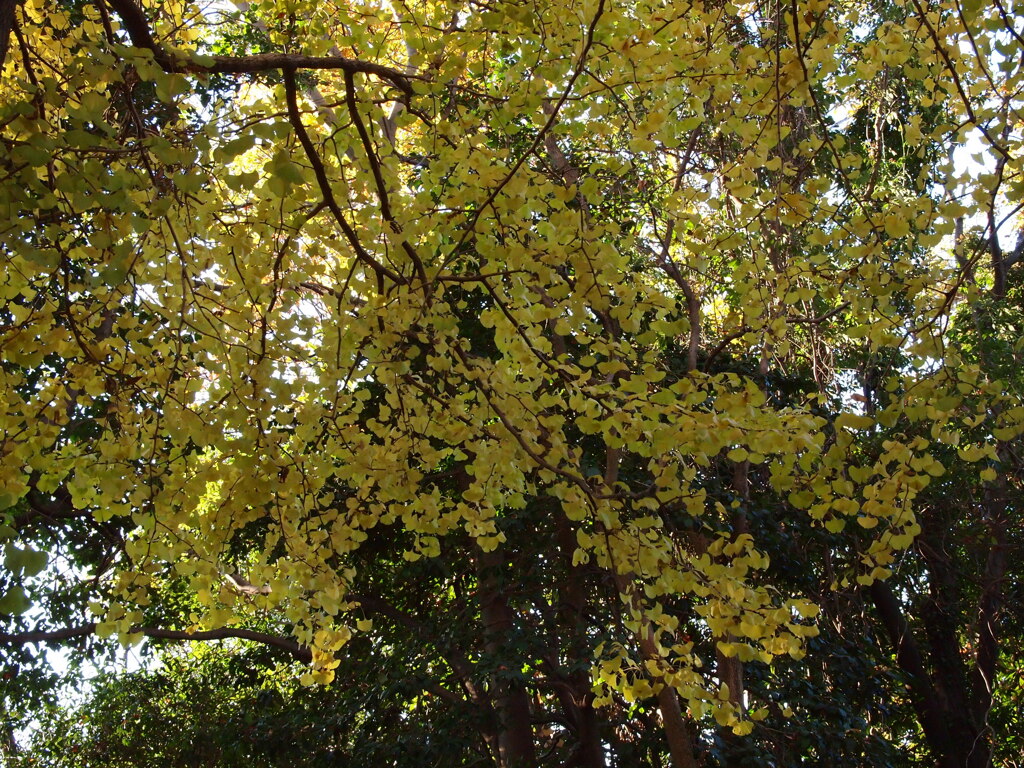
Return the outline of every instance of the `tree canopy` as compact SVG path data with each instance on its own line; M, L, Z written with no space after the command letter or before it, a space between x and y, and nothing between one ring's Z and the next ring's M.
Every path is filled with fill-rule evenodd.
M639 0L264 0L208 4L177 0L0 0L0 256L5 264L0 311L0 654L5 660L6 759L39 765L211 765L693 766L700 765L1020 765L1024 614L1021 610L1024 234L1024 8L1018 0ZM81 707L59 702L39 648L63 642L73 665L146 640L164 661L125 677L101 678ZM29 747L14 728L35 721Z

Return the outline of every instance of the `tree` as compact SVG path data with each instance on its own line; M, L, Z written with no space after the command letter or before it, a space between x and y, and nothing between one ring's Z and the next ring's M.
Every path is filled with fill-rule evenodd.
M1015 717L1003 646L1019 646L1018 502L1024 407L1016 371L1021 239L1010 245L1021 198L1022 15L1012 2L615 2L608 0L388 4L260 2L205 8L184 1L0 2L3 143L2 488L6 569L0 602L9 657L32 669L31 643L74 641L80 652L103 640L254 641L303 666L301 683L328 685L352 708L362 673L379 658L378 694L409 674L380 732L445 733L449 764L698 765L701 761L910 760L917 749L943 765L990 765L1012 742L991 725ZM869 736L849 758L830 754L851 729ZM810 720L780 737L790 712ZM42 680L18 674L25 691L42 691ZM831 727L823 703L832 696L840 713ZM981 159L961 168L966 142ZM415 766L416 754L383 758Z

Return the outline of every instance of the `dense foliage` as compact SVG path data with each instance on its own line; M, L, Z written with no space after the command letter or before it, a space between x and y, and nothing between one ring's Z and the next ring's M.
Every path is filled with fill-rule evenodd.
M677 766L714 765L1021 765L1022 703L1022 343L1024 8L1017 0L796 0L785 2L546 0L191 3L184 0L0 0L0 255L6 267L0 289L0 644L7 737L0 752L11 765ZM155 654L142 669L115 675L116 641ZM59 687L89 665L105 670L77 700ZM67 672L54 672L39 649L63 643Z

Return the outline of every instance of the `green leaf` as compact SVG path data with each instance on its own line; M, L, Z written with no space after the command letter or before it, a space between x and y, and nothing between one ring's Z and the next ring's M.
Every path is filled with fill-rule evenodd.
M218 150L219 154L225 159L231 159L246 152L254 146L256 141L256 137L253 133L245 134L223 144Z
M859 430L871 428L876 422L871 417L847 413L843 413L836 418L835 422L836 428L842 428Z
M46 566L48 562L48 557L45 552L29 549L26 550L23 558L24 564L24 572L26 576L34 576L43 570Z
M906 217L899 214L889 214L884 219L884 227L887 234L893 238L898 238L906 236L910 231L910 224Z
M304 178L300 167L296 164L289 161L277 163L274 168L275 175L291 185L299 185L304 183Z
M31 604L22 586L16 585L0 598L0 614L13 615L19 615L25 612L31 605Z
M23 549L9 543L5 548L5 566L10 572L27 576L33 576L40 572L46 566L48 559L46 553L27 548Z
M14 149L11 154L13 158L16 162L23 162L35 167L44 167L52 158L52 154L41 148L30 145L23 145Z

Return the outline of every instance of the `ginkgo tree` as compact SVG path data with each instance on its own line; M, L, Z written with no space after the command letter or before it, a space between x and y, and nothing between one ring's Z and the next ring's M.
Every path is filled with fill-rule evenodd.
M977 491L992 531L1013 525L1005 505L1020 486L1021 391L982 350L979 335L994 314L969 305L1010 306L1024 240L1013 239L1021 194L1022 33L1015 4L800 0L771 3L558 0L527 2L181 2L5 0L0 6L3 147L2 486L6 571L0 603L8 646L81 638L244 639L282 648L307 665L300 682L329 685L354 646L368 652L398 627L430 646L426 691L477 710L479 754L502 768L559 759L599 767L629 751L629 721L656 711L642 728L677 767L699 764L709 728L732 740L789 711L762 670L801 668L823 602L773 577L770 530L815 530L830 589L871 595L909 685L927 746L944 765L965 765L959 747L945 744L888 577L918 544L937 481L955 464ZM976 649L977 715L987 715L1000 652L996 624L1007 574L997 563L985 573L981 618L963 644ZM75 560L45 554L36 530L79 525ZM976 722L970 759L988 765L995 736ZM446 614L474 632L445 630ZM68 589L47 594L42 576ZM744 677L763 679L759 698Z

